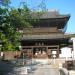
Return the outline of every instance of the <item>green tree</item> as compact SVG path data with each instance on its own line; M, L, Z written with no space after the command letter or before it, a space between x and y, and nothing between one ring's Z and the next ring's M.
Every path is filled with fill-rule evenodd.
M19 32L19 30L25 28L29 28L29 29L33 27L32 25L34 25L32 24L36 22L39 21L40 14L41 15L45 12L41 11L40 12L30 11L32 10L28 8L27 5L23 5L23 7L21 8L13 8L9 6L10 0L4 0L4 2L3 2L1 7L0 5L0 39L3 43L2 50L19 50L19 45L21 45L20 41L22 36L22 33ZM34 12L35 15L33 15Z
M3 43L2 50L19 50L20 41L21 39L22 33L19 32L19 29L27 28L31 28L32 27L29 20L27 19L31 18L30 15L30 10L26 5L22 6L24 7L20 9L19 7L18 9L12 8L11 7L9 11L8 2L9 0L8 1L6 0L6 2L4 2L0 8L0 12L1 10L0 15L0 20L1 18L0 23L0 39L2 42ZM4 5L5 4L7 5Z
M20 40L21 32L20 34L17 30L17 26L16 28L14 24L12 24L12 19L9 17L11 17L10 12L8 9L10 8L8 8L9 0L5 0L1 3L3 4L0 6L0 39L2 43L3 47L2 45L2 50L18 50L18 46L20 45Z

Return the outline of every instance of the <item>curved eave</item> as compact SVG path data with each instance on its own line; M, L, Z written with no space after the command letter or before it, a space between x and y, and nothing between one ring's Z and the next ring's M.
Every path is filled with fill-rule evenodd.
M46 18L48 17L42 18L39 19L42 20L48 20L48 21L50 24L50 26L56 26L60 29L63 29L66 25L70 17L70 15L57 15L59 16L52 17L48 18L50 17Z
M39 39L37 40L44 39L63 39L61 38L65 39L69 39L71 36L70 35L58 34L54 34L50 35L24 35L21 40L35 40Z
M69 38L74 37L74 34L65 34L65 38Z

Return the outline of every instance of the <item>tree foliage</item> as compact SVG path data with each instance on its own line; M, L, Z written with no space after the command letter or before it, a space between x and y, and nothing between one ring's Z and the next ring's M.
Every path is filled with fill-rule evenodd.
M10 0L4 0L2 3L1 7L0 5L0 39L2 43L3 47L2 45L2 50L19 50L19 46L21 45L20 42L22 35L23 34L19 32L19 29L27 28L31 28L33 23L37 21L39 18L39 16L43 13L41 12L34 12L30 10L27 6L28 5L23 5L23 7L21 8L13 8L9 6ZM32 17L32 13L37 13L38 15L37 14L38 18Z
M3 2L1 7L0 8L0 39L2 43L2 50L19 50L20 40L22 35L23 34L18 31L20 28L28 27L32 26L31 25L28 20L29 14L30 11L28 7L24 6L24 8L20 9L11 8L9 11L9 8L5 7L9 5L8 4L9 0L5 0L5 2Z

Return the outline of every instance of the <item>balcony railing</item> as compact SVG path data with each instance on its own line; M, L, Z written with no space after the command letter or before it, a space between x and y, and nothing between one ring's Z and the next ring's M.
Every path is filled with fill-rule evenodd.
M24 29L23 33L26 34L44 34L47 33L45 34L52 33L56 33L60 31L55 27L51 27L53 28L33 28L29 30L30 29Z

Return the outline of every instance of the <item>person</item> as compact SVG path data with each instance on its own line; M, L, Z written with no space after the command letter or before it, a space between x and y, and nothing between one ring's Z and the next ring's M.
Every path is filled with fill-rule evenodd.
M44 51L42 51L42 54L46 54L46 52Z
M1 58L3 61L5 57L4 52L1 52Z
M37 57L37 52L35 54Z
M36 51L35 54L35 58L37 58L38 53Z
M3 54L5 53L1 52L1 57L3 57Z

